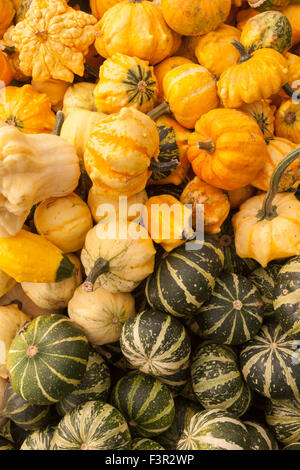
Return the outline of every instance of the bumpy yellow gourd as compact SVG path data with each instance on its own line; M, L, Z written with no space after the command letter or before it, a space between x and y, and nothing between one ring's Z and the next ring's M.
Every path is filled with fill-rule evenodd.
M68 88L64 96L63 105L63 113L66 118L71 111L71 110L78 109L83 109L91 111L97 111L97 110L93 93L96 86L95 84L87 82L78 82Z

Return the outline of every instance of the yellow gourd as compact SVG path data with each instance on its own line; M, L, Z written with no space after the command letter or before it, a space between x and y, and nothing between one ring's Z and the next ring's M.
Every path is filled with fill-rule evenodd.
M68 88L64 96L63 105L63 112L65 117L67 117L71 110L78 109L78 108L87 110L92 111L97 111L93 92L96 86L95 84L87 82L78 82Z
M11 277L4 272L0 270L0 297L4 296L16 283L16 281Z
M67 90L70 85L70 83L61 80L53 79L48 79L50 80L40 82L32 80L31 84L38 92L46 94L50 100L52 108L55 112L62 109L64 97Z

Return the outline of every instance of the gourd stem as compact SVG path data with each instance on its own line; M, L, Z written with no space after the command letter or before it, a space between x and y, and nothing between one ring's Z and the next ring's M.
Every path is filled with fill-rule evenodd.
M248 60L252 57L246 50L246 49L240 42L235 39L233 39L231 43L238 51L240 54L241 60L240 58L240 63L244 62Z
M149 168L150 171L157 171L162 172L166 171L166 172L172 169L174 169L178 167L180 163L179 163L178 159L173 159L169 161L165 162L158 161L154 159L154 156L151 160L151 162Z
M95 68L90 65L86 63L84 66L85 71L88 75L97 79L99 78L99 74Z
M87 292L92 292L93 290L94 284L99 276L104 273L109 271L109 262L101 258L98 258L93 267L82 286L82 289Z
M171 109L169 105L166 101L163 101L162 103L153 109L149 112L146 114L153 120L155 120L164 114L171 114Z
M286 84L282 86L282 88L287 95L288 95L291 99L294 93L294 91L289 84L290 83L286 83Z
M264 200L262 208L257 215L258 221L265 220L263 219L271 220L277 216L277 207L272 205L273 200L276 195L278 191L280 181L282 176L285 171L300 155L300 146L299 146L287 154L287 156L279 163L274 171L270 181L270 187L268 192Z
M52 133L53 135L60 136L61 131L63 123L64 123L64 114L62 111L58 111L56 115L56 121L55 126Z
M215 144L213 140L208 140L210 141L202 142L197 142L197 148L203 150L205 150L210 153L214 153L215 149Z

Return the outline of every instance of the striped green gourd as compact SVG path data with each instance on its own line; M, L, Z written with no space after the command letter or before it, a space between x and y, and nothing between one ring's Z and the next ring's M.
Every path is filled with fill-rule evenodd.
M195 403L191 401L179 396L174 399L175 407L175 417L171 426L163 433L157 437L157 441L164 446L165 449L169 449L171 450L176 449L177 443L184 429L190 421L193 416L204 409L199 403Z
M74 410L63 417L54 433L51 445L51 450L129 450L131 446L131 438L127 423L124 418L118 410L109 404L99 401L92 401L78 406Z
M89 357L86 371L81 381L74 391L57 404L56 406L58 413L62 416L69 412L78 405L85 402L98 400L103 401L107 401L108 393L110 386L110 372L104 360L100 354L95 351L90 351Z
M266 422L278 441L284 445L288 445L300 441L300 398L281 400L269 400L266 407Z
M166 450L159 443L150 439L144 438L136 438L132 440L132 450L139 450L137 451L146 450Z
M275 298L275 288L277 281L277 277L282 265L277 264L270 264L265 268L261 267L255 270L250 274L249 279L258 289L261 295L264 305L264 316L273 315L274 311L273 303Z
M120 379L114 387L111 394L111 401L112 405L119 409L119 410L125 418L129 426L132 436L149 437L153 437L162 433L171 426L175 415L175 409L173 397L168 387L154 377L139 373L131 373Z
M263 321L263 302L256 286L249 281L246 277L232 273L225 273L217 279L211 298L201 307L198 313L195 317L197 321L203 338L212 340L222 344L235 345L243 344L253 338L259 330Z
M126 371L129 369L129 364L128 362L121 351L120 342L118 341L119 342L109 343L104 345L98 346L94 346L94 349L101 354L104 359L110 364L115 367L123 370Z
M248 450L278 450L278 444L273 434L267 427L255 422L251 421L244 421L244 425L246 426L248 433L247 439L248 445Z
M300 442L296 443L293 443L289 445L284 447L282 450L300 450Z
M50 406L44 406L31 404L23 399L20 395L16 394L10 384L7 384L4 395L4 408L0 415L7 417L20 427L26 430L36 430L47 426L51 418L51 413Z
M244 424L233 414L223 410L217 409L203 411L198 413L191 418L190 422L186 427L183 432L177 446L177 450L247 450L247 430Z
M197 397L193 390L192 381L190 376L185 386L181 392L180 392L179 396L184 398L188 400L198 404L199 406L199 402Z
M12 443L8 440L0 437L0 451L3 450L15 450L15 449Z
M277 280L277 285L275 289L275 298L274 303L275 317L285 331L291 331L291 333L300 333L300 256L298 256L293 258L284 265L279 272Z
M159 136L159 150L158 161L163 163L167 163L174 160L174 161L179 163L180 159L180 150L177 143L177 136L175 131L173 127L170 125L163 124L165 125L157 125L157 128ZM158 181L163 179L167 177L172 173L172 169L168 170L165 170L162 172L158 170L154 170L151 175L150 183L151 185L151 181ZM160 194L165 194L164 192Z
M222 251L217 242L207 237L201 249L201 243L194 241L179 247L175 249L161 260L153 274L147 279L146 290L145 290L148 302L155 309L160 310L178 317L187 316L193 314L200 308L203 303L209 299L215 284L215 280L223 269L224 256Z
M11 384L16 393L22 396L24 400L34 404L46 405L58 402L74 390L82 378L86 369L89 351L88 341L84 333L67 317L57 314L36 317L24 330L19 332L12 342L8 353L7 366L10 374Z
M56 427L49 426L42 430L37 430L29 434L24 441L20 449L21 450L51 450L51 443Z
M174 317L165 313L153 310L149 310L142 312L126 321L122 329L120 340L121 349L124 355L133 368L137 369L141 372L155 376L168 385L175 393L179 393L186 383L189 376L189 359L191 351L191 347L190 340L183 325Z
M253 390L269 398L279 399L290 398L299 395L300 385L300 358L299 344L299 339L295 336L290 336L282 330L281 326L276 321L272 320L267 324L263 325L258 334L243 347L240 357L242 371L246 381Z
M203 342L198 348L192 360L191 373L193 389L201 405L206 409L212 409L217 408L225 410L239 416L243 415L247 410L251 401L251 393L249 387L245 383L239 369L237 356L229 346L216 344L208 342Z

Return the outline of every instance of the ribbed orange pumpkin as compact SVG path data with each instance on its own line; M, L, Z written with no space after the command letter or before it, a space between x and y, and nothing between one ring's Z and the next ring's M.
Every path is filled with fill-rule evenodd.
M0 0L0 40L3 36L3 35L8 28L11 23L13 19L15 14L15 10L13 4L11 0Z
M238 12L236 17L237 23L237 28L241 30L242 32L242 30L249 19L259 14L260 13L251 8L246 8L248 9L244 9Z
M273 136L274 132L274 124L275 118L274 114L276 107L270 104L269 100L261 100L250 104L244 104L240 109L251 117L256 121L260 128L264 136L264 138L268 138Z
M181 44L176 54L177 56L181 56L190 59L192 62L197 63L197 59L195 55L195 48L197 44L199 37L200 36L183 36L181 39Z
M292 4L284 8L282 12L287 17L291 24L292 28L292 43L297 45L300 41L300 5L293 2L292 3Z
M101 19L105 12L118 3L122 3L120 2L125 1L127 0L90 0L90 6L92 14L98 19Z
M291 100L286 100L279 108L275 116L275 123L276 135L288 139L297 144L300 144L300 103L294 102Z
M10 26L6 31L3 36L3 40L0 41L0 48L5 54L11 68L13 75L14 79L20 82L30 82L31 78L27 76L21 71L20 66L19 53L15 50L14 46L14 42L12 41L11 34L15 26Z
M11 68L5 54L0 51L0 88L1 86L1 82L3 82L7 87L11 81L13 76Z
M291 88L293 91L297 92L298 89L299 91L300 79L300 58L298 55L286 52L285 56L288 64L288 84ZM285 87L284 87L279 91L279 95L285 98L289 98L290 96L290 89L288 95L285 91Z
M188 156L196 175L207 183L219 188L227 190L237 189L250 184L257 174L263 167L267 158L267 147L260 129L254 120L241 111L226 109L214 109L200 118L195 127L196 132L192 134L189 139L189 145Z
M180 66L184 64L191 63L193 62L189 59L185 57L178 56L174 56L166 59L156 66L155 65L154 72L155 76L157 80L158 92L158 102L162 102L164 98L163 85L163 81L166 74L171 70L179 66Z
M233 190L228 191L228 195L230 203L230 205L232 209L236 209L240 207L244 202L252 196L254 195L255 191L256 191L254 187L250 185L247 185L247 186Z

